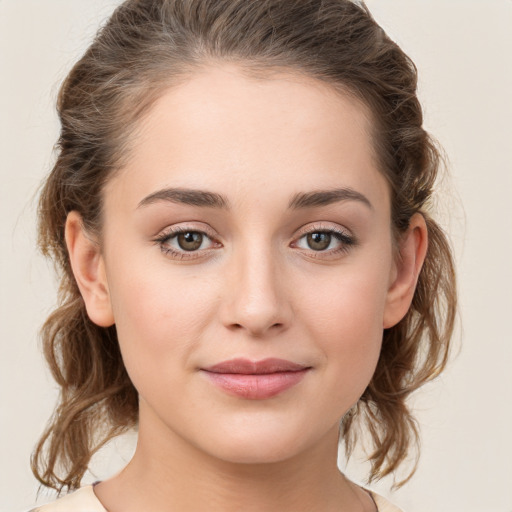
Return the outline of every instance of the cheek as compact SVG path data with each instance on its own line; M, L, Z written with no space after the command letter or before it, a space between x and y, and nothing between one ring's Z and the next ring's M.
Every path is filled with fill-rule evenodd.
M333 335L337 332L344 333L352 332L353 336L364 338L365 332L371 333L375 328L382 330L382 321L387 294L387 281L386 274L378 268L374 269L366 267L359 270L347 267L335 275L317 276L315 286L311 286L311 279L303 283L302 291L298 293L302 303L300 309L302 314L311 317L311 323L318 328L325 328L328 334Z
M308 330L310 338L314 339L326 362L326 367L333 384L342 383L344 392L357 395L362 393L373 375L380 353L383 331L382 325L387 288L387 279L383 279L383 274L379 268L372 270L367 267L364 272L343 272L335 279L326 280L322 285L301 293L302 299L301 311L304 321L304 328Z
M156 376L158 367L167 375L176 375L173 369L186 367L190 356L200 341L200 334L213 315L213 306L216 288L213 283L209 284L193 275L178 275L170 271L170 267L165 262L154 265L145 264L132 258L113 268L109 276L109 287L118 337L125 365L136 386L141 377L146 380L150 373L148 369L153 368Z

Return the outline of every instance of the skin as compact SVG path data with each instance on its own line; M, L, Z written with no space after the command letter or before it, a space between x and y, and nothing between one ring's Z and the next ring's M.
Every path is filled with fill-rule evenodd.
M261 80L247 78L232 64L205 69L185 84L165 92L142 122L127 165L108 182L104 191L104 225L100 241L83 231L78 213L70 212L65 231L73 269L91 319L100 326L116 324L123 360L140 397L139 440L134 458L120 474L95 486L95 493L110 512L186 510L243 511L375 511L375 505L367 493L345 479L336 466L339 421L360 397L372 377L380 352L383 328L394 326L408 311L428 243L424 217L416 214L396 251L391 230L389 189L377 166L370 135L371 120L363 105L315 80L284 73ZM310 368L298 384L270 399L255 400L229 395L206 379L202 368L237 357L255 360L275 357L306 365ZM224 196L226 208L182 204L153 194L171 188L204 190ZM365 199L351 197L319 206L288 208L295 194L334 189L354 190ZM206 234L199 249L187 253L169 231L177 227ZM312 244L306 233L341 230L345 241L331 237L326 250ZM190 256L186 260L167 252L170 248Z

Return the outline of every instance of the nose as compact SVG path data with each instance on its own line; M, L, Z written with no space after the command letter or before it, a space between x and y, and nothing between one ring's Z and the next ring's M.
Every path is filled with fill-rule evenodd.
M283 331L289 326L292 315L292 309L287 290L288 284L276 256L268 247L258 251L244 251L240 254L234 254L230 264L229 275L223 295L221 318L224 325L231 330L243 330L252 337L261 337Z

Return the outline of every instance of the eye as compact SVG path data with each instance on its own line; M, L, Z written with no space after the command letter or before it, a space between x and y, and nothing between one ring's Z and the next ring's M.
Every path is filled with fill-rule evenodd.
M302 235L294 244L294 246L303 249L317 253L326 253L330 255L334 255L339 253L348 251L351 247L355 245L356 241L354 237L348 233L341 230L331 228L326 230L325 228L319 229L317 228Z
M159 246L163 253L181 259L199 257L203 251L207 251L212 248L220 245L212 240L208 234L202 231L180 227L167 230L154 240Z

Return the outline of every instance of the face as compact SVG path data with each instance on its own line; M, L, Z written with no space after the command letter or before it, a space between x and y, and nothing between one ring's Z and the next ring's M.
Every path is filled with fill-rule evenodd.
M141 125L127 165L107 185L104 192L104 223L101 260L109 300L126 368L140 396L140 431L165 432L206 454L231 462L263 462L284 460L336 436L339 421L363 393L376 367L388 314L390 290L396 275L390 220L390 201L387 183L377 169L370 136L370 122L364 107L352 98L334 93L322 83L287 74L261 80L245 77L235 68L227 66L203 71L186 84L168 91L159 99Z

